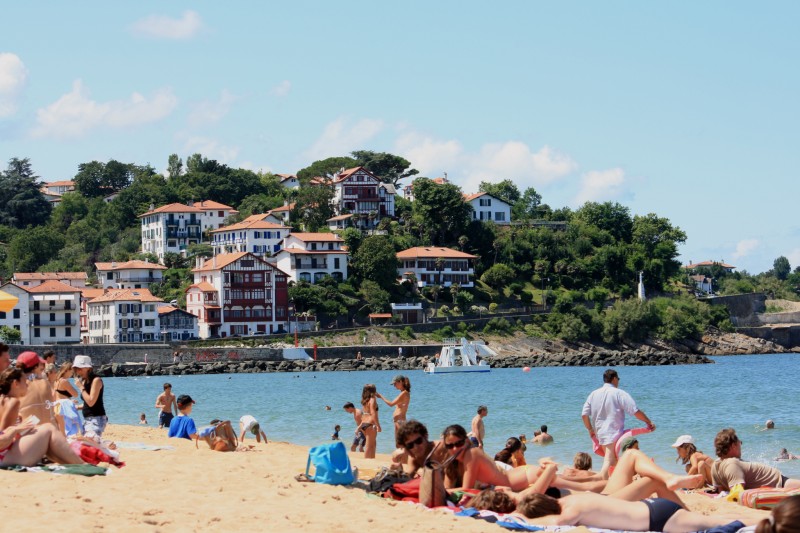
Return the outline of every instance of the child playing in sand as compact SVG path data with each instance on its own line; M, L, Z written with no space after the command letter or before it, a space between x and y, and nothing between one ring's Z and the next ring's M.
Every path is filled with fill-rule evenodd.
M264 443L268 443L265 433L260 428L258 421L252 415L245 415L241 417L239 422L240 432L239 440L243 442L248 431L254 435L255 435L257 442L260 443L263 436Z
M334 429L334 433L331 436L331 440L337 441L340 440L339 435L340 429L341 429L340 425L335 425Z
M191 440L197 438L197 428L194 421L190 416L195 402L189 395L182 395L177 398L177 405L179 412L178 416L173 418L169 426L168 437L173 438L183 438Z

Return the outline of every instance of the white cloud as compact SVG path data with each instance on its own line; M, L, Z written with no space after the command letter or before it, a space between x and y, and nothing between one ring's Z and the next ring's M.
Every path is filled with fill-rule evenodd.
M227 90L223 90L220 95L219 99L212 101L203 101L194 105L188 116L188 122L190 126L195 127L216 123L229 113L232 105L240 98Z
M519 141L509 141L504 143L489 143L482 146L477 155L472 158L466 184L469 190L477 190L480 181L487 180L499 180L509 178L516 181L525 188L530 185L537 187L545 186L567 175L578 167L576 163L567 156L556 151L546 145L534 153L527 144Z
M9 116L16 112L18 98L26 84L28 72L23 62L16 54L4 52L0 54L0 117L4 117Z
M37 124L32 131L33 137L76 138L98 127L121 128L156 122L166 117L174 110L178 101L170 89L159 89L149 99L136 91L126 100L120 100L105 102L98 102L91 99L81 80L75 80L72 90L48 106L37 111Z
M271 89L271 94L278 97L284 97L288 95L290 91L292 86L291 82L287 80L284 80Z
M760 241L757 239L747 239L739 241L737 244L735 252L733 254L733 258L738 260L749 255L760 246Z
M460 167L463 152L463 148L459 142L455 140L441 141L415 133L411 132L400 135L395 143L395 152L412 162L413 167L420 171L423 176L436 177L440 176L445 172L451 173Z
M191 10L186 10L180 18L173 18L163 15L151 15L132 24L131 29L134 34L145 37L160 39L183 40L192 38L200 32L203 28L203 23L198 13Z
M792 268L793 269L797 268L800 264L800 248L795 248L786 256L789 261Z
M232 164L240 152L240 148L235 146L226 146L214 139L203 137L190 137L184 144L183 151L190 154L199 153L204 157L208 159L212 159L224 164Z
M318 160L336 156L343 156L355 150L363 149L366 142L374 138L383 128L383 121L373 119L362 119L351 125L346 118L340 117L326 126L322 134L304 154L309 160Z
M581 187L573 202L577 205L581 205L588 201L607 201L619 197L622 193L626 178L624 172L621 168L613 168L602 171L591 171L584 174L581 179Z

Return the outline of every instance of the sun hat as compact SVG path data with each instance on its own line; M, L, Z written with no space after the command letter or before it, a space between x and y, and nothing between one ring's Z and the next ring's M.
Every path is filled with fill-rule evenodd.
M679 436L675 442L670 447L677 448L685 444L694 444L694 440L692 436L687 434L688 435L683 435Z
M18 356L16 360L17 364L22 366L25 368L32 368L37 366L40 364L46 364L46 361L43 359L36 353L32 351L25 351Z
M620 449L622 453L626 451L630 448L636 443L638 443L638 439L637 439L633 437L627 437L623 443L622 444Z
M93 365L90 357L85 355L76 355L73 362L73 368L92 368Z

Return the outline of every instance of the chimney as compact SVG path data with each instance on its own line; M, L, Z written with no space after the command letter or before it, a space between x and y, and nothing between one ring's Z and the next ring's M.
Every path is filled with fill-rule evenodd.
M195 268L201 268L202 264L202 260L200 256L196 256L195 259Z
M151 211L155 210L155 206L154 203L151 203L149 207L149 211Z
M112 260L111 267L112 269L117 267L117 264L115 260Z

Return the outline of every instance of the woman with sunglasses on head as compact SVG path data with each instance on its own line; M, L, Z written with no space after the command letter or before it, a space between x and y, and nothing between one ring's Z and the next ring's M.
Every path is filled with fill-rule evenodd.
M11 465L34 466L46 456L56 463L65 464L82 464L83 462L72 450L63 435L51 424L47 423L37 426L35 420L22 420L19 415L20 409L20 401L28 392L29 383L26 375L21 368L10 368L0 373L0 465Z
M364 454L364 458L375 458L377 442L377 433L381 431L381 428L378 417L378 407L376 397L377 393L375 384L366 384L362 390L362 419L360 427L366 439Z

